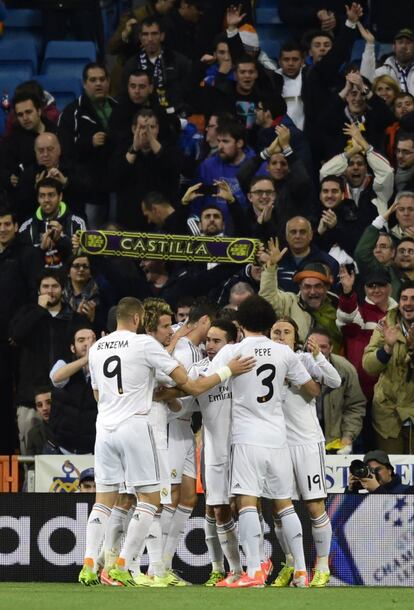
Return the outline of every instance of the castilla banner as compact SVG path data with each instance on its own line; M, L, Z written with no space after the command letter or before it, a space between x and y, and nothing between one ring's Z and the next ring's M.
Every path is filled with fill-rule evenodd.
M95 230L97 231L83 231L78 233L82 250L89 255L102 255L131 257L143 259L195 262L226 263L232 263L245 264L254 261L255 255L260 244L259 240L247 238L238 238L171 235L144 233L136 233Z

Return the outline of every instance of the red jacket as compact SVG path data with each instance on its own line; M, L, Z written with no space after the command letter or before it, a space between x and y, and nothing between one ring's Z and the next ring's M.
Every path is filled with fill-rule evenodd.
M362 359L364 350L370 340L373 331L376 327L378 322L387 314L366 298L363 304L358 305L357 296L355 291L348 295L341 295L339 299L336 322L338 327L342 330L344 341L346 355L349 361L354 365L357 370L361 386L368 401L372 401L374 387L378 378L370 376L366 373L362 366ZM394 300L390 298L388 304L388 310L395 308L397 304Z

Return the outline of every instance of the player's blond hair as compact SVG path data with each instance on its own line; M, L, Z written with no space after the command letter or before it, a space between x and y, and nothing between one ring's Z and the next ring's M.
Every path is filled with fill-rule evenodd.
M168 303L162 299L156 298L146 298L143 303L144 309L144 313L143 326L147 332L156 332L158 326L159 320L162 315L168 315L172 317L173 315L172 309Z
M139 314L141 321L144 315L144 308L142 304L139 300L134 297L124 297L118 302L116 310L116 321L126 321L133 317L135 314Z

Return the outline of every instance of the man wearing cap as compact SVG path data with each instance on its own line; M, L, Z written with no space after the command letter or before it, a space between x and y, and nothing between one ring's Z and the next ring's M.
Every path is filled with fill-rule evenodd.
M293 318L298 325L300 342L304 342L311 328L316 325L322 327L328 331L332 339L334 353L339 353L342 341L342 335L336 324L336 305L334 295L328 294L328 290L332 283L332 279L329 269L323 264L317 262L308 264L300 271L294 275L293 281L299 283L299 293L285 292L279 288L277 276L278 264L287 251L287 246L281 252L277 241L269 240L268 246L269 258L262 272L259 295L268 300L273 307L278 317L287 316Z
M80 473L79 480L79 493L96 493L95 479L94 468L91 467L84 470Z
M392 493L412 493L412 488L408 485L403 484L399 475L394 472L394 468L390 462L388 454L382 450L374 450L368 452L364 457L364 462L373 472L372 476L360 479L349 473L348 486L345 493L358 493L359 486L371 493L377 493L381 494Z
M414 31L408 28L404 28L395 35L393 47L394 53L384 62L385 63L374 72L376 77L386 74L390 76L398 82L402 91L414 94Z
M414 281L406 283L401 289L398 301L398 308L392 309L387 313L386 317L374 331L368 345L365 349L362 362L363 367L368 374L379 376L374 392L372 415L373 425L376 435L376 443L377 447L391 454L414 454L414 435L413 431L414 417Z

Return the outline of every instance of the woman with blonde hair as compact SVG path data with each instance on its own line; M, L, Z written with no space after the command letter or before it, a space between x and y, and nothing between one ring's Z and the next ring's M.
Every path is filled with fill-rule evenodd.
M373 82L372 89L374 93L378 96L383 99L387 106L392 107L394 101L396 97L401 91L399 84L393 78L388 75L384 74L375 78Z

